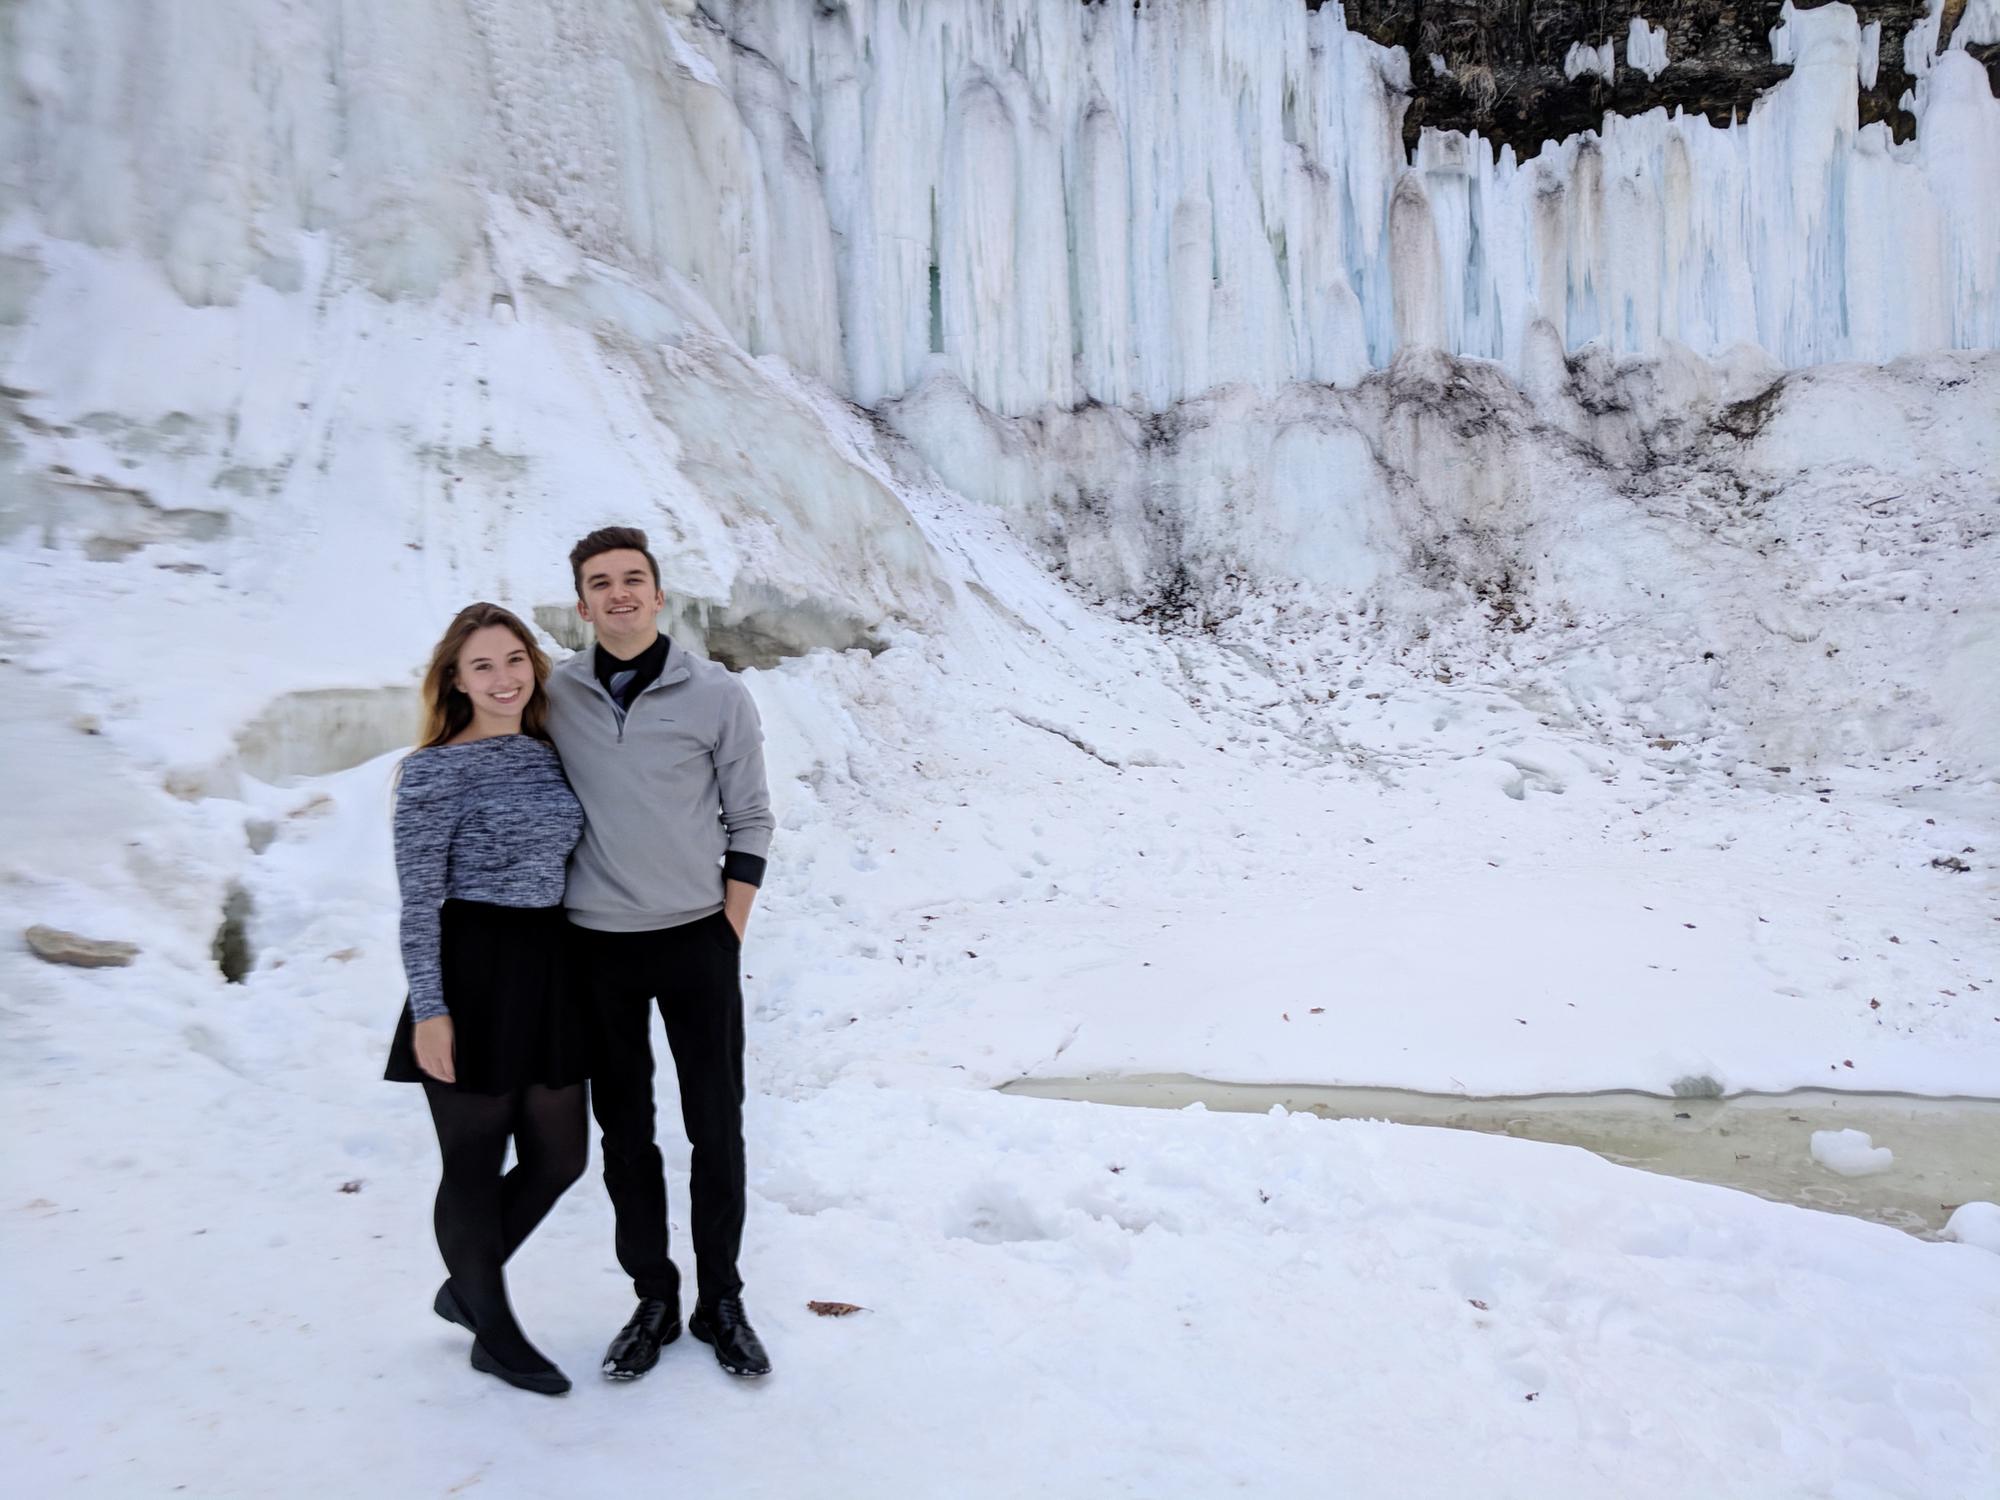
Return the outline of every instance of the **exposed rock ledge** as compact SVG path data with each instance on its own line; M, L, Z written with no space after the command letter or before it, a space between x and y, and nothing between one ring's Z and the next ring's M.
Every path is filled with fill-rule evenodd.
M1662 106L1705 115L1719 125L1746 114L1753 102L1791 70L1771 59L1770 31L1780 23L1784 4L1718 0L1625 0L1621 3L1554 0L1345 0L1346 25L1378 42L1405 47L1411 62L1411 103L1404 120L1405 143L1413 147L1424 127L1478 132L1497 144L1511 144L1523 159L1536 153L1544 143L1598 127L1605 112L1634 116ZM1898 139L1908 139L1916 123L1899 102L1914 82L1904 67L1904 38L1929 13L1926 0L1853 1L1862 24L1880 23L1879 63L1873 83L1859 93L1860 122L1886 121ZM1665 33L1667 65L1653 77L1627 62L1627 32L1635 16ZM1610 80L1589 71L1570 78L1564 66L1573 46L1598 47L1612 43L1614 64ZM1967 48L1986 68L2000 96L2000 42ZM1948 40L1965 9L1966 0L1946 0L1940 35ZM1306 0L1316 10L1325 0Z

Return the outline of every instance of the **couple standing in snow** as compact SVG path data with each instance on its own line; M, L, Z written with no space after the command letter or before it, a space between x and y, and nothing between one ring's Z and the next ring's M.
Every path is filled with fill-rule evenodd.
M616 1253L640 1300L602 1362L608 1379L637 1379L681 1332L678 1271L669 1255L664 1168L655 1140L650 1008L657 999L673 1057L691 1153L691 1222L699 1285L689 1328L733 1375L762 1376L771 1365L743 1310L737 1264L745 1207L741 945L773 831L757 711L742 681L658 633L664 598L644 533L612 526L583 537L570 554L579 615L594 628L597 644L554 667L516 616L487 602L461 609L434 650L423 686L424 736L399 770L394 825L408 1000L394 1038L386 1077L423 1085L444 1158L434 1226L448 1273L433 1310L474 1333L472 1366L523 1389L561 1395L571 1383L523 1334L507 1299L502 1266L587 1164L587 1108L594 1106L616 1223ZM500 1172L511 1137L517 1165Z

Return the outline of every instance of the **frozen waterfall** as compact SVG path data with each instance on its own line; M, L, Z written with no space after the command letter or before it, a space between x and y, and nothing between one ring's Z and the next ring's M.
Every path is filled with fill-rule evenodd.
M1804 762L1819 748L1946 743L1962 764L1989 764L1988 621L1958 610L1991 486L1994 376L1959 349L2000 347L2000 106L1969 47L2000 31L1991 3L1934 13L1895 44L1911 79L1912 139L1858 121L1857 91L1889 45L1846 4L1784 12L1769 45L1792 73L1730 126L1654 111L1518 155L1475 137L1429 131L1405 151L1409 59L1298 0L800 0L537 0L218 0L139 12L114 0L19 0L0 14L0 440L15 443L0 520L24 629L57 631L50 579L110 594L132 630L176 600L185 640L118 699L189 788L280 761L259 725L303 726L292 697L397 686L439 609L480 593L562 621L567 578L547 561L608 514L639 514L654 531L681 630L748 659L956 630L957 563L921 520L934 484L991 515L1070 584L1137 609L1296 586L1318 601L1367 598L1417 631L1451 600L1474 621L1525 598L1548 620L1583 619L1674 687L1576 689L1601 713L1683 740L1749 730L1758 752ZM1794 520L1813 545L1872 547L1861 532L1908 510L1933 588L1882 587L1882 604L1926 619L1836 650L1806 613L1838 622L1861 565L1773 551L1772 495L1803 507L1827 468L1847 487L1832 522ZM293 594L375 577L384 598L324 661L309 627L266 604L272 558ZM1590 40L1621 80L1679 65L1652 19ZM204 640L240 631L242 609L279 672L215 675ZM1813 604L1781 617L1743 603L1797 585ZM1735 675L1656 647L1701 637ZM1649 505L1673 516L1690 550L1661 550ZM1454 672L1488 647L1483 625L1452 648ZM1858 382L1845 367L1924 355ZM106 663L64 661L96 688Z
M1855 121L1864 32L1850 6L1787 13L1772 42L1794 75L1739 123L1721 129L1698 117L1607 118L1601 134L1550 144L1526 163L1475 138L1427 133L1411 166L1399 146L1408 59L1346 30L1339 7L1295 3L1103 5L1017 0L966 10L860 0L834 15L739 4L729 28L785 75L793 123L820 166L835 234L852 393L865 404L903 392L939 357L988 408L1012 413L1085 400L1160 409L1224 383L1347 382L1415 342L1520 367L1530 327L1545 319L1571 349L1597 339L1615 353L1651 354L1672 339L1710 356L1748 342L1793 365L2000 343L2000 111L1973 59L1949 50L1932 67L1912 144Z
M292 230L343 230L352 274L381 293L426 295L487 255L482 188L539 206L586 255L691 284L745 350L779 354L867 406L905 393L943 367L990 410L1013 415L1089 401L1155 411L1227 384L1348 383L1417 343L1522 369L1532 328L1546 322L1568 350L1596 341L1614 354L1652 354L1674 341L1708 357L1751 343L1790 366L2000 344L2000 106L1964 44L1990 28L1991 6L1971 5L1948 38L1938 18L1913 32L1915 139L1857 125L1856 90L1879 41L1846 4L1786 13L1771 42L1792 76L1731 126L1656 111L1518 158L1475 137L1426 133L1411 164L1400 143L1409 59L1347 30L1340 7L1289 0L1151 0L1144 6L1053 0L631 6L617 0L300 7L281 28L249 0L219 0L130 26L117 5L16 5L0 148L29 169L8 186L53 232L157 255L189 301L233 302L249 280L298 284ZM1627 40L1625 67L1658 67L1660 53Z

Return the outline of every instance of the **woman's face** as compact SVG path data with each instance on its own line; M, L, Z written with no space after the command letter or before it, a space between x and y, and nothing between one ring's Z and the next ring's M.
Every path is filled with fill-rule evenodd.
M474 632L462 647L456 662L456 684L468 697L476 714L491 720L518 721L535 690L534 670L526 647L512 631L501 625L489 625Z

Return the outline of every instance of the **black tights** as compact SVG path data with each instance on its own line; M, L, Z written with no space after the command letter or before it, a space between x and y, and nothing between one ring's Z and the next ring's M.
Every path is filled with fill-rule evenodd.
M437 1240L457 1297L471 1317L488 1352L510 1368L530 1370L549 1364L524 1337L508 1305L502 1268L562 1194L585 1171L588 1135L585 1085L554 1088L534 1085L500 1096L466 1093L427 1080L424 1086L440 1144L444 1169L433 1213ZM503 1176L500 1170L510 1135L514 1141L517 1164Z

